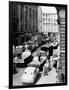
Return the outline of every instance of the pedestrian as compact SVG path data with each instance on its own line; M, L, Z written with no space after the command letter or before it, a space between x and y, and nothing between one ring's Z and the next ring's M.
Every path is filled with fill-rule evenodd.
M56 70L57 70L57 62L58 58L56 56L54 59L53 57L54 64L53 65Z
M46 62L47 63L45 63L43 68L44 76L48 75L49 64L47 59Z
M53 56L51 56L50 59L50 67L52 70L53 66Z

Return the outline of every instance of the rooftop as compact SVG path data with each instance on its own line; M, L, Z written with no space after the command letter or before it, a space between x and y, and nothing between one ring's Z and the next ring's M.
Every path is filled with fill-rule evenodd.
M45 13L57 13L57 11L55 7L51 6L52 7L48 6L41 6L42 12Z

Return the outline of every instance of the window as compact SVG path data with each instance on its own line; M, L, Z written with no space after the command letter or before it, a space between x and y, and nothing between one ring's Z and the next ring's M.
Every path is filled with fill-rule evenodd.
M45 21L44 17L43 20L44 21Z
M50 23L49 24L50 26Z
M45 25L45 23L42 24Z
M47 18L47 13L46 16Z
M54 19L54 22L57 22L57 19Z
M56 23L53 24L56 25Z
M46 19L47 21L47 18Z
M47 23L46 24L47 26Z
M43 17L45 15L43 12Z
M32 74L32 73L31 72L31 74Z
M26 25L28 21L27 17L28 15L28 7L26 5L25 10L25 21Z
M45 25L45 23L42 24Z
M29 10L29 17L31 18L31 7ZM31 20L32 19L30 19L30 20Z

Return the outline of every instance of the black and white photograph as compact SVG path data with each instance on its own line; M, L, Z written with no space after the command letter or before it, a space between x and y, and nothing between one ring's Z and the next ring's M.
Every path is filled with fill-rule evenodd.
M67 45L67 5L61 4L55 4L41 3L23 2L9 1L9 88L31 87L44 86L49 86L66 85L67 83Z

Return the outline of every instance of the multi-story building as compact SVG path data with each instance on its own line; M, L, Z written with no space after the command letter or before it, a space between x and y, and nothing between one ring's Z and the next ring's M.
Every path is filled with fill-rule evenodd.
M58 32L58 25L57 21L58 17L56 8L54 7L44 6L40 6L40 9L38 9L38 16L40 16L39 13L41 13L41 17L39 18L38 19L38 24L42 23L41 24L41 29L37 28L39 29L39 32ZM38 25L38 27L39 27L39 26Z
M58 19L57 15L57 11L55 7L50 7L46 6L48 7L42 7L42 32L58 32L58 26L57 19Z
M38 26L37 28L38 23L37 19L38 21L37 16L38 18L37 8L39 8L35 5L30 5L26 4L28 5L21 3L22 4L18 3L10 3L10 12L11 10L10 15L10 29L13 33L13 38L14 36L13 40L14 44L15 42L20 43L21 43L21 40L24 35L24 33L36 33L38 30Z
M66 49L65 45L66 41L65 37L66 27L66 13L65 8L59 8L59 13L58 11L59 18L59 22L60 36L60 55L61 55L60 59L62 67L61 71L64 75L64 81L65 83L66 75L66 70L65 72L66 65L65 67L67 57L65 53L66 53L65 49Z
M37 15L38 17L37 12L37 6L27 5L22 5L21 8L21 18L20 16L21 20L21 30L20 28L21 32L28 32L26 33L31 32L37 32Z

